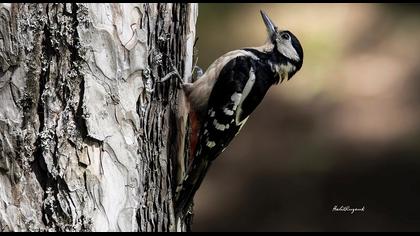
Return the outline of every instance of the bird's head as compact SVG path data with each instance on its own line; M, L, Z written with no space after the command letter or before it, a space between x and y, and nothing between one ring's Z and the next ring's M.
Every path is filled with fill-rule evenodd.
M273 46L273 53L279 57L278 59L279 64L275 66L278 66L277 70L282 80L286 78L289 80L302 66L303 62L303 50L301 45L298 39L294 34L287 30L279 30L277 26L273 22L263 11L260 11L268 33L269 41Z

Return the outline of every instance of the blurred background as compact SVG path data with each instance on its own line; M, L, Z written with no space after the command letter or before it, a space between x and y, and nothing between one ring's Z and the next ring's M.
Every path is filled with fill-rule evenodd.
M199 13L197 25L199 65L204 69L215 59L228 51L244 47L262 45L266 39L266 31L258 10L263 9L280 28L287 28L297 36L303 46L305 55L302 69L290 80L272 88L227 150L215 161L196 197L193 231L407 231L420 230L420 17L420 5L406 4L335 4L199 4ZM365 207L365 212L332 212L334 206Z

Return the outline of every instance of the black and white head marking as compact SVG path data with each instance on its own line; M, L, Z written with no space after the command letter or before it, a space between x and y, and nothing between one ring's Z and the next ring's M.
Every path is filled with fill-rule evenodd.
M301 45L298 39L294 34L287 30L279 30L278 28L265 13L261 11L261 15L266 26L270 41L273 46L273 50L278 52L284 61L280 61L280 63L276 65L274 63L273 67L279 74L282 78L286 78L288 79L301 68L303 61L303 50Z
M279 31L274 39L277 47L277 49L280 53L281 54L287 58L296 62L300 61L301 59L292 41L293 41L295 37L293 36L292 38L292 33L288 31L281 31L280 33Z

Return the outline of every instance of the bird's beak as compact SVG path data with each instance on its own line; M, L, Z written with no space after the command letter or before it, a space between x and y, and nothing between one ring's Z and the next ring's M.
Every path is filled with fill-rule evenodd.
M269 17L261 10L260 11L261 15L266 26L267 30L268 33L270 38L274 35L277 29L277 25L276 27L275 25Z

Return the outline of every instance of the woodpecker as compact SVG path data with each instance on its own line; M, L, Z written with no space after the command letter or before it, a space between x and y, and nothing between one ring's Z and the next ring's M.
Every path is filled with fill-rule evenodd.
M203 75L192 83L183 83L182 87L193 111L197 114L200 125L194 157L176 195L176 211L184 215L191 205L193 198L210 166L216 157L220 155L245 124L251 114L260 103L271 86L280 83L284 80L290 80L295 73L301 69L303 62L303 49L297 37L288 30L280 30L264 12L260 11L268 33L268 39L265 44L259 47L250 47L232 51L225 54L212 63Z

